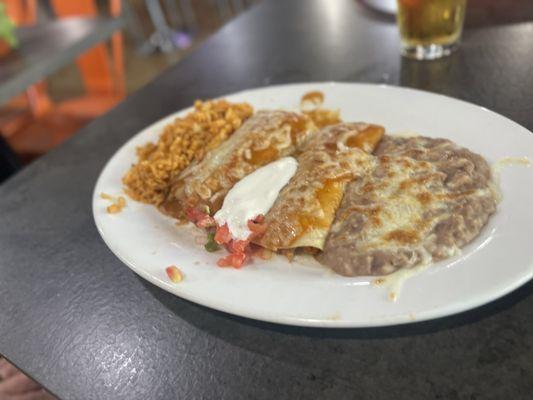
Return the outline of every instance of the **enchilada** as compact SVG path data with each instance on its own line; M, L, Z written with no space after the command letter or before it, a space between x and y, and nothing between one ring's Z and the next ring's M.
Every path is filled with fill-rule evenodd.
M346 184L370 172L376 160L370 154L379 142L384 133L384 127L362 123L342 123L324 128L314 134L297 158L298 168L294 176L281 192L278 198L266 216L265 221L267 228L264 234L256 243L270 250L290 249L300 247L311 247L321 250L343 196Z
M172 185L166 199L160 207L163 212L181 220L185 220L187 211L193 209L212 216L222 205L225 196L235 183L258 168L282 157L292 154L306 139L311 131L315 130L315 126L309 118L301 114L279 110L273 111L264 110L258 112L251 117L226 141L217 148L207 153L202 161L191 165L181 173Z

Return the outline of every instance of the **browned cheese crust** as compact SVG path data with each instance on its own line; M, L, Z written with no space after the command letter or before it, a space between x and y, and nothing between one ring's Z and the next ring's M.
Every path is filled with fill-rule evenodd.
M445 258L457 253L458 249L476 237L496 209L497 201L489 165L482 157L448 140L423 137L399 137L385 136L376 150L377 166L370 175L349 184L325 244L324 251L317 256L318 260L342 275L349 276L389 274L403 267L411 267L420 263Z

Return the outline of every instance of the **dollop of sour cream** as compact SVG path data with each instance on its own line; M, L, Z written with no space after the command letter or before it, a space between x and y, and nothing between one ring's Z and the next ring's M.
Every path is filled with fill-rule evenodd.
M294 158L290 157L285 157L270 163L258 169L245 177L235 184L225 197L222 208L213 216L220 227L227 223L230 232L234 239L243 240L247 238L251 233L248 227L248 221L253 219L260 215L265 215L273 205L281 190L295 174L298 164Z

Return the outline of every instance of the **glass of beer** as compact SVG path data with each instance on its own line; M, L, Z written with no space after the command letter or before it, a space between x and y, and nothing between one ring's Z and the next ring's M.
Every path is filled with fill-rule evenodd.
M397 19L401 36L402 54L407 57L422 60L434 59L449 55L457 46L460 40L465 14L466 0L398 0L398 10Z

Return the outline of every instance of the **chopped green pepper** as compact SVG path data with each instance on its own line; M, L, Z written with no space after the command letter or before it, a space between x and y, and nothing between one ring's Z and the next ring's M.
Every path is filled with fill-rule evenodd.
M215 232L208 232L207 237L208 240L207 241L204 247L205 247L206 251L210 252L214 252L218 250L220 248L218 244L214 241Z

